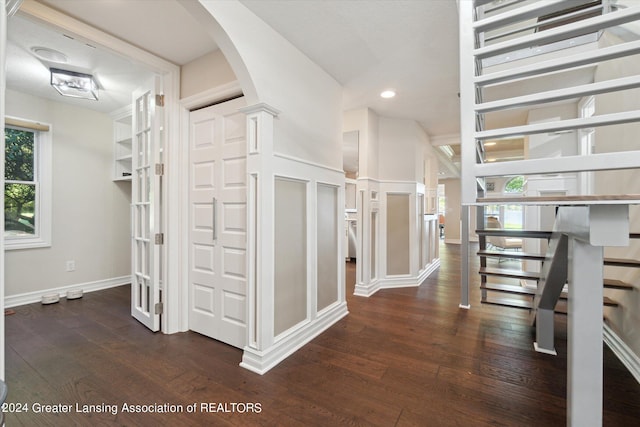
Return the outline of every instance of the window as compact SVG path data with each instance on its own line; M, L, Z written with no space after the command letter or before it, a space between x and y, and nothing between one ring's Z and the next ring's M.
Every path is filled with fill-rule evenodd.
M516 176L508 181L505 185L505 187L504 192L507 193L511 194L518 193L523 193L524 191L524 176Z
M5 209L4 232L5 246L6 250L51 246L51 147L48 126L14 119L7 118L5 129L5 166L4 199Z
M592 154L595 150L595 128L585 128L579 130L579 154L584 156ZM592 172L580 172L578 175L578 181L580 194L593 194L594 182L594 176ZM579 117L584 118L594 117L595 113L595 96L590 96L581 100L578 105L579 111Z

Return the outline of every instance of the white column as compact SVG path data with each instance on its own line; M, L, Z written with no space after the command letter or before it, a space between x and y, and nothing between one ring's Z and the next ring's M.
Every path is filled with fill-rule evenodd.
M5 71L6 49L6 37L7 19L5 5L5 0L0 0L0 96L0 124L4 133L5 117L5 95L6 75ZM0 379L4 380L5 366L5 335L3 332L0 336ZM0 312L4 313L4 297L5 293L4 278L4 273L0 274ZM4 182L4 161L5 143L3 137L0 146L3 161L0 164L0 176ZM0 254L3 254L0 258L0 272L4 272L4 239L3 237L0 241ZM0 204L2 219L0 227L1 235L4 236L4 198L1 199ZM4 315L0 321L0 330L4 331Z
M469 214L470 208L467 204L461 207L461 245L460 249L461 269L461 298L459 308L470 309L469 290Z
M629 206L624 204L596 205L583 207L563 207L558 211L557 220L562 222L562 231L569 235L568 279L569 287L568 312L568 361L567 384L567 425L577 427L602 426L603 370L603 246L629 246Z
M603 371L603 248L591 245L587 242L571 238L569 244L569 257L568 344L567 401L567 425L577 427L602 426Z
M248 288L247 292L248 334L247 345L244 350L241 366L261 373L262 353L273 344L274 334L274 315L273 311L274 279L274 171L273 161L274 119L279 112L266 104L258 104L240 109L246 114L247 126L247 169L248 179L247 210L247 254Z
M461 199L462 203L461 216L462 221L461 236L461 295L460 308L470 308L469 297L469 273L468 269L469 257L469 204L475 202L477 185L474 170L476 159L476 153L474 137L475 129L475 86L473 81L475 66L475 57L473 53L475 46L475 38L472 24L474 20L473 16L474 2L468 1L460 1L459 7L460 87L461 135Z

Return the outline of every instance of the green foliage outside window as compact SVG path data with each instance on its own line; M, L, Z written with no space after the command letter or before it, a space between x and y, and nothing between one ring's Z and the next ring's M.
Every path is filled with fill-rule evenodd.
M36 188L35 175L35 136L33 131L9 128L5 128L5 187L4 192L5 214L5 235L15 236L20 235L35 235Z
M516 176L507 182L505 186L505 192L508 193L522 193L524 190L524 176Z

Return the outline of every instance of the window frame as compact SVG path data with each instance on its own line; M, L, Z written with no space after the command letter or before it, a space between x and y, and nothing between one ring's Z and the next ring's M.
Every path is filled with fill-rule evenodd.
M3 236L6 251L48 247L52 246L52 139L51 125L32 121L21 118L7 116L3 130L9 128L34 132L34 181L36 188L35 213L36 217L35 226L36 233L32 236L7 236L5 230ZM2 175L4 192L6 180ZM15 125L8 122L18 122L23 125Z

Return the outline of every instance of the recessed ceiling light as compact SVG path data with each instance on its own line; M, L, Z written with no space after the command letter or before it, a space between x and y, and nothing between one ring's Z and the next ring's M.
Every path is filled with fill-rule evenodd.
M49 48L36 46L31 48L31 51L39 58L50 62L59 63L67 63L68 59L66 55L58 51Z
M494 142L488 142L484 143L484 145L485 147L490 146L494 146L498 143Z
M396 92L395 91L391 89L388 89L380 93L380 97L388 99L389 98L393 98L396 94Z

